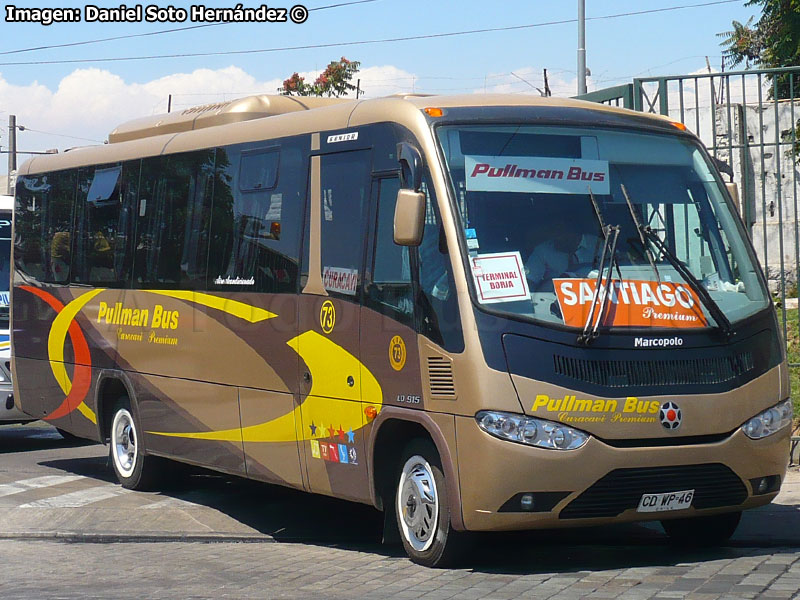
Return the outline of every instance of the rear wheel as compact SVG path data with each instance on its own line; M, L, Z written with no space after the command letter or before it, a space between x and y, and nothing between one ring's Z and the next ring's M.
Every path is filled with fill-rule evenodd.
M144 455L139 434L129 400L124 397L118 400L114 409L110 433L109 451L111 462L118 480L122 486L129 489L140 490L150 489L157 481L159 473L158 458Z
M405 449L396 480L395 506L398 528L404 548L411 560L421 565L433 567L444 567L452 565L462 556L465 549L465 536L451 528L447 483L444 476L439 456L431 441L419 439L411 442Z
M714 546L726 542L734 533L740 521L742 512L735 512L709 516L669 520L662 521L662 526L672 542L683 546Z

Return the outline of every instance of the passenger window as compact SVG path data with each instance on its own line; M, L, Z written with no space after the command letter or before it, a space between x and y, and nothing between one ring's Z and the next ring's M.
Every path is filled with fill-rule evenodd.
M71 234L76 185L76 170L69 170L37 176L21 177L16 186L15 230L16 238L14 255L16 268L28 278L47 283L68 283L71 260Z
M321 156L321 253L323 285L329 293L356 301L358 293L364 245L365 213L368 189L368 176L371 168L369 151L364 150Z
M367 288L365 303L372 308L403 323L413 327L413 294L409 247L394 244L394 215L397 193L400 188L399 178L383 178L377 182L378 194L373 263L371 281Z
M279 154L277 150L259 151L247 153L243 153L241 157L239 177L239 189L244 192L269 189L275 186L277 179Z
M204 289L206 279L212 182L214 171L215 151L213 149L146 159L142 162L141 191L137 209L137 227L134 264L134 283L136 287L176 287L184 289Z
M73 262L71 272L71 280L75 282L113 287L124 286L129 277L127 255L127 225L129 221L129 211L122 208L123 188L122 166L116 166L81 169L79 173ZM134 162L134 170L138 179L138 162Z
M218 149L214 189L209 267L209 289L250 291L268 293L295 293L297 288L300 225L305 196L306 169L304 165L304 157L299 147L288 144L280 150L248 152L242 145ZM279 156L281 168L278 174Z

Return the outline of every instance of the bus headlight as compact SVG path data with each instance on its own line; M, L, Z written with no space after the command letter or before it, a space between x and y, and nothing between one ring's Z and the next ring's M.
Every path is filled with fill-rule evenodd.
M486 432L498 438L537 447L558 450L573 450L581 447L588 441L589 437L587 433L574 429L563 424L520 415L495 411L481 411L476 414L476 420L480 428Z
M792 419L793 411L791 399L788 399L766 410L747 421L742 427L743 432L751 439L760 439L769 436L790 425Z

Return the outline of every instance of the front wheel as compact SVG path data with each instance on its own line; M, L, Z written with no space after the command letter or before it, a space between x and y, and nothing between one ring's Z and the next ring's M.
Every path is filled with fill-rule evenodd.
M662 526L672 542L676 544L685 546L704 547L719 545L727 541L734 533L743 514L739 511L716 515L690 518L667 520L662 520Z
M453 565L466 549L464 536L451 528L447 483L442 470L440 458L433 444L426 440L414 440L406 447L398 474L395 501L396 516L401 539L405 550L412 561L425 566L443 567Z
M110 459L118 480L122 486L128 489L139 490L151 489L158 478L157 458L143 455L143 449L130 404L127 398L121 398L117 402L114 410L110 433L109 450Z

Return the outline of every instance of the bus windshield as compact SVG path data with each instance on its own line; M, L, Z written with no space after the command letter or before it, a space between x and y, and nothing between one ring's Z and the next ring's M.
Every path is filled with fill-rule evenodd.
M700 147L689 139L673 135L537 126L442 126L436 130L453 185L477 302L487 308L542 322L584 328L593 318L602 327L686 328L721 327L724 321L736 322L768 306L768 298L753 253Z

